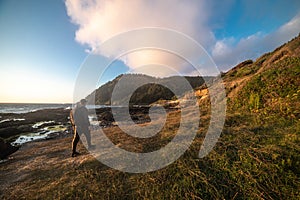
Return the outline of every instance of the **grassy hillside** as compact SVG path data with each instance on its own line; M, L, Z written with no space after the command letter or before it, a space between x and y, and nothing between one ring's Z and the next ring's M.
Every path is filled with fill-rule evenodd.
M194 199L200 198L205 199L240 199L244 198L257 199L300 199L300 193L300 117L299 113L300 101L300 36L283 45L275 50L262 56L255 61L248 60L238 65L223 76L228 98L228 106L225 126L218 143L210 154L203 159L198 159L197 155L208 126L209 116L209 100L200 95L208 95L205 88L198 91L201 108L201 123L198 135L190 149L177 161L164 169L144 175L133 175L121 173L130 184L130 192L123 191L129 198L164 199L181 199L185 198ZM171 135L176 133L176 121L172 120L173 124L161 132L161 140L167 140ZM123 183L118 181L117 188L122 187Z
M300 36L280 47L273 52L266 54L254 61L247 61L242 63L223 75L228 99L228 106L225 125L221 136L213 151L203 159L198 159L198 153L209 124L210 115L209 98L201 98L207 95L207 88L199 89L198 94L201 112L201 121L197 135L189 150L174 163L158 171L142 174L133 174L121 172L107 167L100 163L89 155L85 154L74 159L69 157L69 147L71 136L57 140L35 144L25 149L27 154L23 155L21 151L16 154L17 159L6 166L0 165L1 172L5 172L8 181L11 174L20 175L17 181L9 184L1 194L3 198L56 199L300 199L300 118L299 114L300 92ZM108 137L119 147L136 152L147 152L165 145L175 135L179 125L180 110L168 113L167 122L158 136L149 139L137 140L122 133L118 127L110 127L103 129ZM27 163L31 170L27 170L22 163ZM26 176L20 176L26 172Z

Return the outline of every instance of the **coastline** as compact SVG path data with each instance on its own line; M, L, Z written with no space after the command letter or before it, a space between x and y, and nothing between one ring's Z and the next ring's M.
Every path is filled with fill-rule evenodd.
M90 163L101 168L107 169L107 167L97 161L87 150L81 142L78 146L78 150L81 155L75 158L71 158L71 144L73 137L72 132L68 130L57 132L60 133L48 139L43 139L30 141L21 145L18 151L12 154L6 159L0 162L1 177L0 182L0 198L9 199L29 196L28 194L36 195L37 194L34 187L30 187L31 191L24 191L23 188L36 183L36 181L45 181L43 177L51 176L52 177L58 176L59 178L64 173L68 173L85 166ZM69 120L68 118L70 110L58 109L47 109L25 114L4 114L8 117L17 117L26 119L24 120L14 120L3 122L7 125L22 126L26 124L31 127L37 124L39 121L52 120L53 122L39 126L39 128L53 126L58 123L66 127L70 127ZM110 138L115 141L121 140L125 142L129 139L122 135L118 127L114 125L114 120L109 106L108 107L96 109L97 117L99 124ZM149 113L149 107L138 107L134 108L130 108L130 112L133 120L138 123L143 124L149 120L148 111ZM123 144L126 148L126 142Z
M19 136L24 135L35 134L44 135L49 132L53 133L57 133L67 131L66 127L68 127L68 118L70 110L62 108L55 109L45 109L31 112L23 113L0 113L1 118L0 129L0 138L4 139L7 142L14 142Z
M70 109L62 108L57 108L53 109L43 109L31 112L23 113L0 113L0 138L4 143L0 148L5 149L15 147L19 147L26 143L27 143L52 139L72 133L72 129L70 124L69 117ZM89 109L89 115L91 123L91 130L96 130L101 128L117 126L116 125L112 112L112 108L108 106L104 106L94 109ZM150 122L149 111L150 106L130 106L129 112L133 121L137 124L142 124ZM113 109L120 115L124 115L128 114L128 108L124 107L117 107ZM167 107L167 111L176 110L176 108ZM128 120L125 116L123 120Z

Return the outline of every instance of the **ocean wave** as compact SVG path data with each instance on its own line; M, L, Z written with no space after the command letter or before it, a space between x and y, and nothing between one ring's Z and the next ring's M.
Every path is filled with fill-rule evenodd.
M5 119L0 121L0 123L2 123L10 121L23 121L26 119L20 118L14 118L12 119Z
M72 104L34 104L12 103L0 103L0 113L17 113L15 114L27 113L45 109L52 109L63 108L67 108L72 106Z

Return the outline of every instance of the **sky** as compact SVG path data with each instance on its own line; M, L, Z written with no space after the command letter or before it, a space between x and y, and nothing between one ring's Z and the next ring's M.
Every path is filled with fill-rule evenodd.
M82 66L90 54L97 54L102 60L115 55L116 51L104 52L101 48L101 44L118 34L135 29L147 27L167 28L185 34L199 43L213 60L220 71L227 71L238 63L248 59L255 59L264 53L271 51L299 34L300 30L300 0L226 0L222 1L216 0L154 0L150 1L142 0L125 1L121 0L31 0L0 0L0 102L23 103L73 103L73 93L76 80ZM137 69L142 63L163 62L174 64L174 58L157 52L143 50L118 58L97 84L100 85L123 73ZM185 68L177 63L176 69L180 74L189 75L194 75L193 71ZM159 73L163 70L163 64L151 71ZM167 76L171 74L166 73L159 76ZM162 44L165 39L161 39Z

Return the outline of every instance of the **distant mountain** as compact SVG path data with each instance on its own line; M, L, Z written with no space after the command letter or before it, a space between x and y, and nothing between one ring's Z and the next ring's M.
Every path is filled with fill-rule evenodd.
M117 77L113 80L108 82L101 86L88 96L86 97L89 103L93 104L92 99L93 95L95 95L95 105L110 105L111 101L112 93L116 85L120 79L125 80L126 83L119 85L119 91L124 91L124 94L121 94L117 100L119 104L129 99L130 104L148 105L155 102L159 100L170 100L176 98L171 90L162 85L167 85L172 87L177 91L182 91L180 95L185 93L190 89L181 84L178 84L183 77L175 76L164 78L157 78L145 75L137 74L122 74ZM183 78L185 78L193 89L200 87L204 84L204 79L207 80L211 79L213 77L207 77L203 78L198 76L199 77L193 77L187 76ZM130 96L125 92L128 88L132 88L137 85L143 85L137 88ZM149 84L142 84L147 83Z

